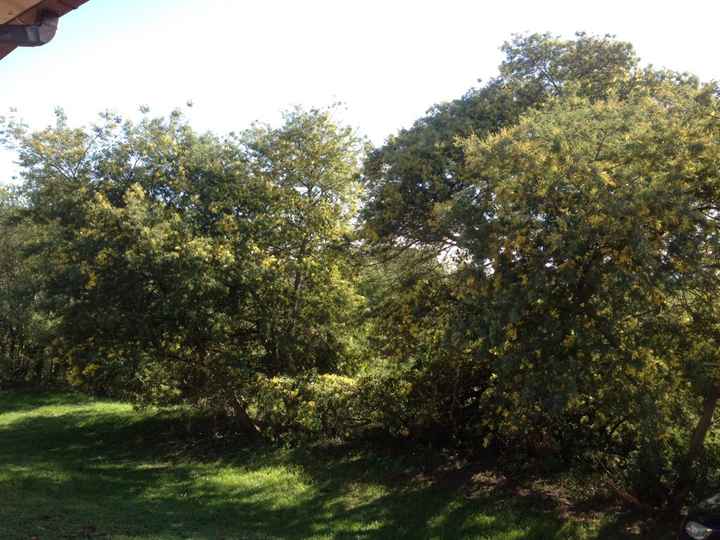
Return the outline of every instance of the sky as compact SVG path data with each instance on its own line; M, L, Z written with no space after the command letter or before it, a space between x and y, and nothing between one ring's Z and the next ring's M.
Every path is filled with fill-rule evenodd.
M643 63L694 73L704 80L720 79L717 30L720 17L720 3L715 0L604 0L515 0L511 1L454 0L93 0L62 18L56 38L43 48L19 49L0 62L0 116L12 108L32 127L39 128L51 123L55 107L64 107L71 124L84 125L93 121L99 112L110 109L132 117L143 104L159 115L193 101L188 117L195 128L220 133L246 128L254 120L277 123L283 110L296 106L326 106L339 101L345 104L338 115L377 145L402 128L409 126L435 103L451 100L495 75L502 57L499 47L515 33L549 32L570 38L576 31L613 35L633 43ZM17 171L10 151L0 151L0 183L9 182Z

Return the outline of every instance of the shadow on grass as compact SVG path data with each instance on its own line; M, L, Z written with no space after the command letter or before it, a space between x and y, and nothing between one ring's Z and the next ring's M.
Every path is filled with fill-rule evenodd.
M178 452L185 428L177 417L89 408L86 398L67 396L0 396L0 413L76 403L78 410L54 416L32 415L0 426L0 500L10 502L0 506L0 538L47 539L75 538L116 539L289 539L312 538L362 539L435 538L534 539L591 538L578 523L563 523L553 507L543 508L533 496L519 496L497 488L466 498L458 488L421 480L407 481L407 463L397 456L373 454L344 448L288 450L249 442L226 447L222 458L205 453ZM641 538L624 534L623 523L607 524L598 538Z
M598 529L597 538L602 539L606 538L636 540L642 539L665 540L676 540L681 529L682 519L675 516L651 516L646 514L630 511L626 511L618 514Z

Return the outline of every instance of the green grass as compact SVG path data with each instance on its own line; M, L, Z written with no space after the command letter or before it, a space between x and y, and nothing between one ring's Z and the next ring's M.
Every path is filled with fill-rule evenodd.
M138 412L128 405L67 394L38 395L0 392L0 539L114 539L118 540L235 539L389 539L472 538L493 540L631 538L615 520L603 518L588 522L560 518L556 508L538 504L537 499L493 489L479 490L471 497L454 482L432 482L407 472L406 450L384 455L336 448L294 450L235 442L213 458L177 444L184 429L178 419L152 412Z

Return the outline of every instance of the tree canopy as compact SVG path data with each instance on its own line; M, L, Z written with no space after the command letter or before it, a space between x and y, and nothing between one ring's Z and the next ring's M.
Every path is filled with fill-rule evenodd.
M576 35L572 40L534 33L505 42L498 76L453 101L434 106L412 126L372 149L352 130L334 121L332 110L291 110L279 126L257 125L227 136L195 132L180 113L133 122L106 112L95 126L73 129L60 111L55 125L34 133L10 118L2 122L2 136L17 152L23 183L17 190L0 190L0 385L15 381L64 382L91 392L130 397L143 404L190 404L272 438L350 438L380 431L392 437L475 450L481 448L548 456L616 475L643 500L677 504L704 482L720 481L714 470L720 451L711 423L720 395L719 361L720 175L720 96L716 84L702 83L691 75L642 67L631 45L607 36Z

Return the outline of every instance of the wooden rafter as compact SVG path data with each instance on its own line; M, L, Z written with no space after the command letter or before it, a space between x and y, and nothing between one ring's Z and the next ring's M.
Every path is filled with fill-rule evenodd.
M40 3L40 0L4 0L0 2L0 24L8 23L17 17Z
M64 15L88 1L89 0L0 0L0 24L33 24L37 22L44 11L50 11L60 16ZM0 60L12 51L17 47L11 44L0 44Z

